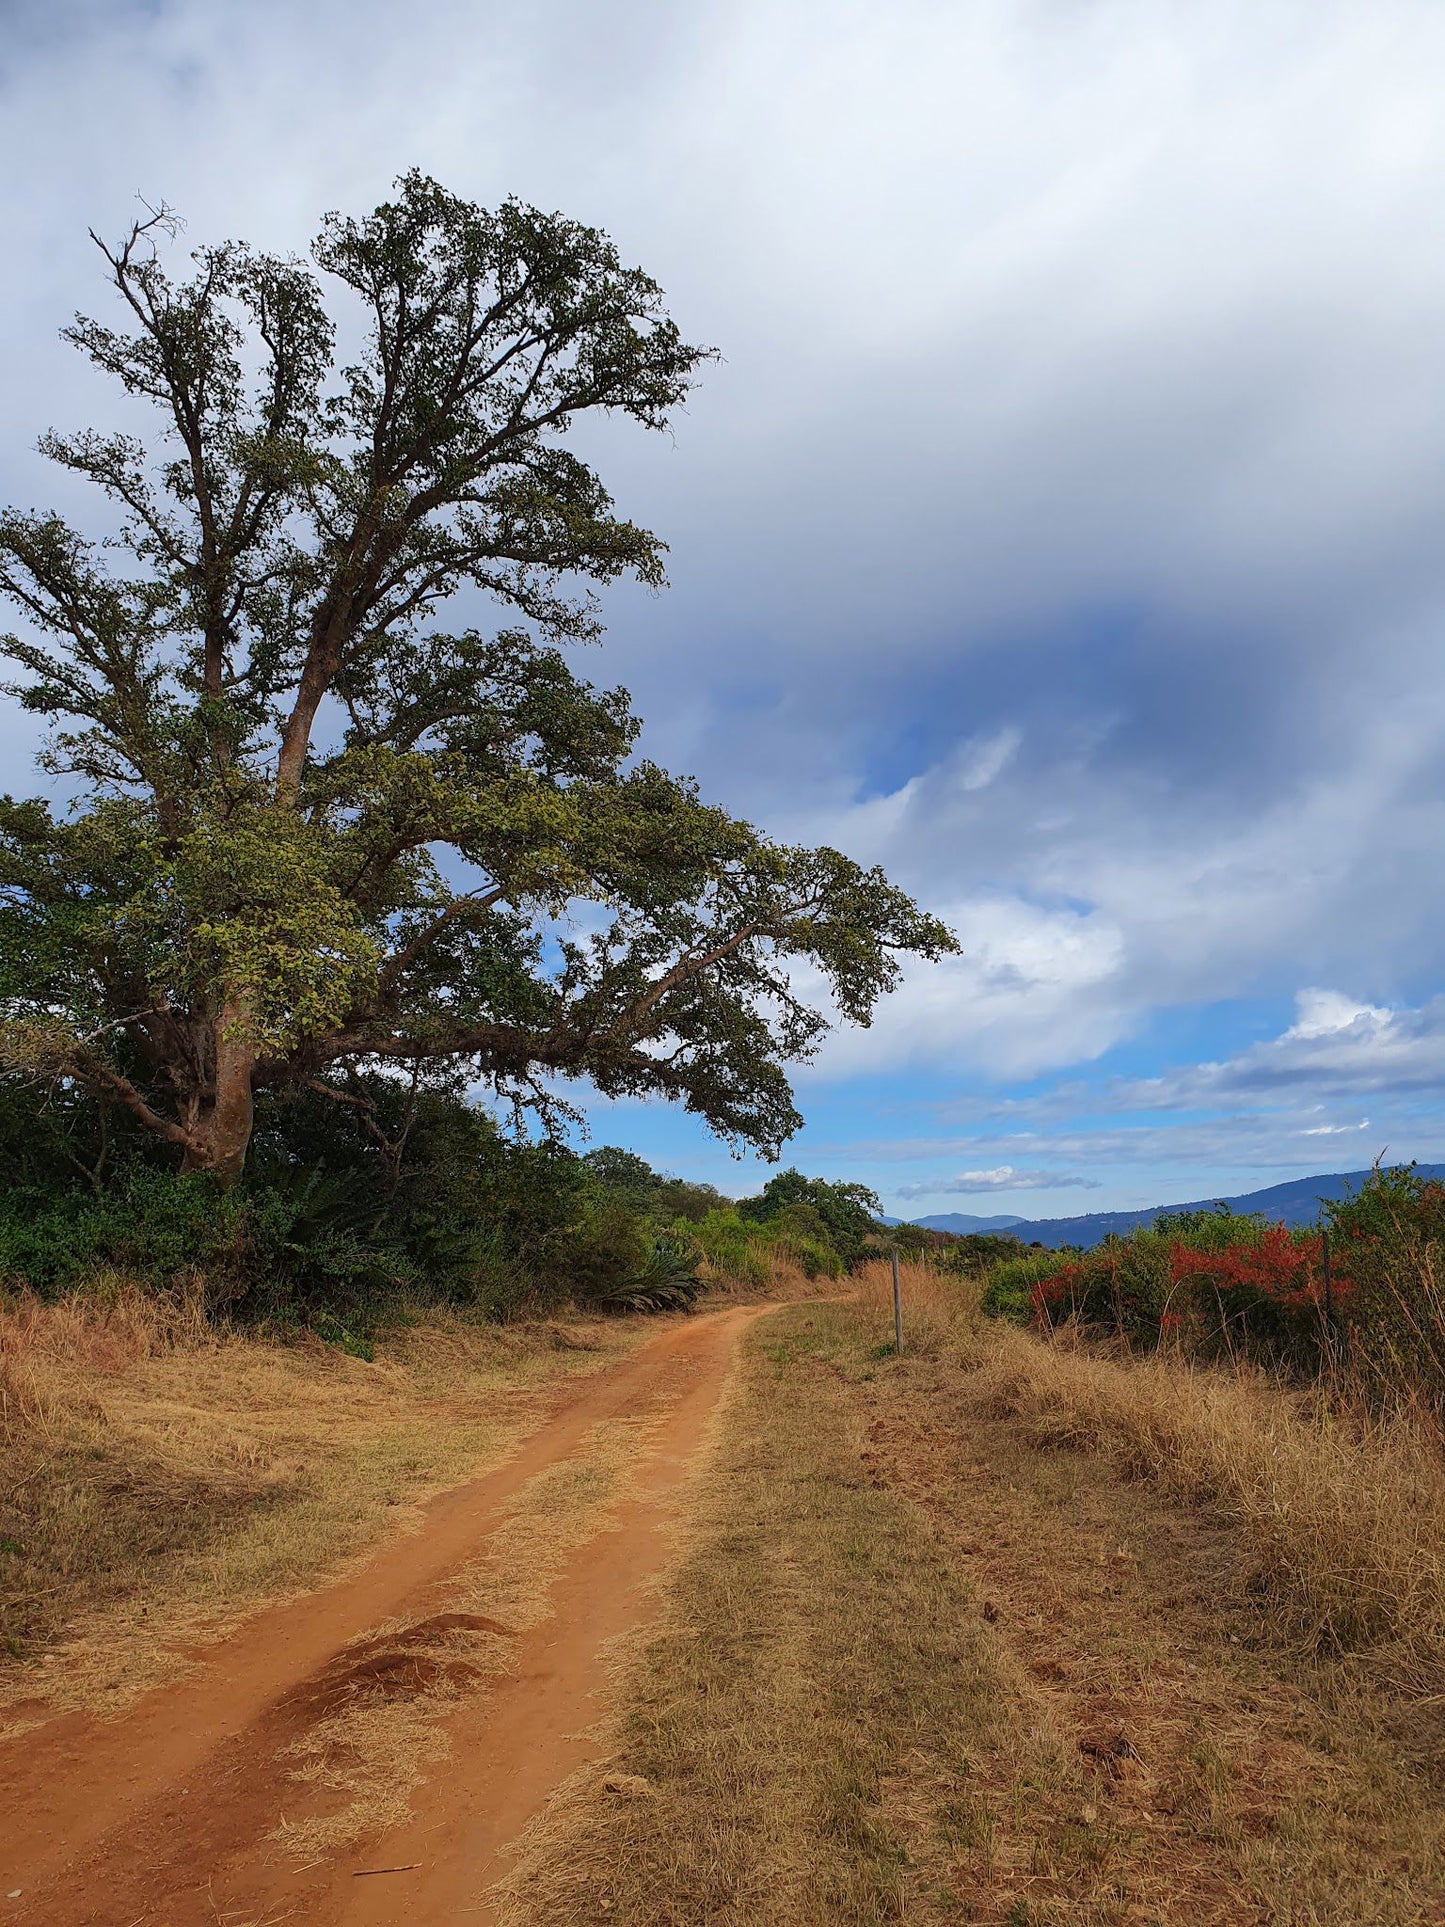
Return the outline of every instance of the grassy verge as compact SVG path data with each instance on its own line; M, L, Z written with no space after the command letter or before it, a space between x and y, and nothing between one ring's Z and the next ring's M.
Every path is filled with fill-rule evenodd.
M1250 1589L1264 1628L1275 1639L1324 1656L1346 1657L1391 1691L1426 1706L1445 1694L1445 1465L1438 1438L1404 1420L1376 1421L1282 1389L1260 1374L1196 1369L1160 1356L1121 1361L1044 1344L1020 1333L997 1332L977 1382L979 1407L1015 1421L1035 1445L1099 1451L1124 1476L1149 1482L1189 1508L1204 1508L1236 1531L1251 1563Z
M1247 1365L1206 1367L1169 1352L1136 1356L1040 1338L979 1317L976 1286L920 1270L907 1283L913 1348L967 1366L967 1403L959 1422L992 1416L1007 1420L1033 1446L1098 1452L1120 1476L1148 1483L1191 1511L1204 1511L1234 1532L1249 1567L1249 1592L1264 1634L1322 1657L1345 1657L1388 1691L1428 1708L1445 1695L1445 1453L1437 1427L1409 1411L1383 1417L1314 1392L1300 1392ZM873 1267L861 1280L859 1315L873 1332L888 1330L892 1293L883 1267Z
M380 1341L372 1363L313 1341L285 1347L214 1330L184 1305L119 1290L105 1303L92 1296L50 1306L21 1301L0 1313L0 1699L114 1706L173 1671L180 1651L260 1601L308 1585L406 1520L402 1508L498 1459L526 1424L529 1397L561 1377L594 1371L646 1335L646 1321L569 1321L567 1325L496 1328L437 1313Z
M531 1832L502 1908L507 1927L849 1927L991 1921L1002 1927L1359 1923L1403 1927L1445 1919L1445 1804L1428 1720L1405 1721L1377 1671L1342 1692L1336 1656L1302 1642L1299 1603L1319 1578L1297 1562L1262 1586L1258 1546L1318 1536L1309 1492L1279 1481L1274 1525L1228 1501L1225 1459L1243 1453L1240 1481L1318 1435L1319 1419L1263 1385L1244 1385L1208 1478L1196 1462L1197 1399L1231 1396L1183 1371L1167 1386L1114 1361L1067 1354L980 1322L970 1286L904 1270L905 1354L893 1356L890 1275L880 1266L862 1275L854 1305L787 1307L756 1330L720 1424L716 1455L694 1494L660 1626L621 1667L621 1706L605 1766L577 1778ZM1334 1530L1370 1545L1399 1463L1361 1434L1354 1477L1374 1509Z

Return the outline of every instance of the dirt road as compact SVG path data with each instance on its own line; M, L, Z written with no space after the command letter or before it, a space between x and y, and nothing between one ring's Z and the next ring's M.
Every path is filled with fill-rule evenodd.
M489 1922L487 1894L507 1848L554 1788L590 1756L585 1730L600 1716L607 1644L647 1618L648 1584L667 1558L668 1500L699 1456L741 1332L757 1311L732 1309L672 1326L615 1370L582 1386L497 1470L432 1502L421 1533L390 1545L349 1581L256 1616L235 1638L207 1652L184 1684L154 1694L111 1724L76 1715L54 1720L0 1749L0 1922L35 1927L261 1927L276 1923Z

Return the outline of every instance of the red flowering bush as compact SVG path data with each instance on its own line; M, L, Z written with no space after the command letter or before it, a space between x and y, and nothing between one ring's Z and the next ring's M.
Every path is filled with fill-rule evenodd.
M1070 1320L1087 1327L1105 1330L1143 1344L1157 1341L1159 1320L1166 1307L1168 1281L1165 1243L1151 1232L1141 1231L1128 1238L1109 1238L1089 1252L1065 1262L1033 1286L1032 1303L1035 1323L1051 1328Z
M1089 1252L1061 1258L1031 1285L1030 1304L1034 1325L1050 1329L1068 1321L1150 1347L1167 1340L1209 1353L1243 1353L1311 1363L1327 1335L1323 1318L1323 1241L1320 1233L1270 1225L1220 1209L1165 1216L1125 1238L1109 1238ZM1349 1303L1352 1285L1337 1263L1332 1280L1332 1308L1341 1313Z
M1327 1363L1372 1398L1428 1403L1445 1422L1445 1183L1400 1168L1375 1172L1352 1197L1325 1207L1331 1264L1327 1299L1324 1233L1236 1215L1223 1208L1162 1216L1124 1238L1111 1237L1089 1252L1031 1252L990 1270L984 1286L984 1308L1051 1330L1067 1322L1147 1348L1169 1342L1207 1357L1242 1357L1307 1371Z
M1265 1226L1252 1241L1203 1250L1177 1239L1171 1242L1169 1256L1171 1288L1181 1315L1190 1317L1207 1340L1230 1351L1242 1350L1311 1359L1328 1336L1325 1325L1324 1243L1321 1233L1278 1225ZM1343 1312L1352 1294L1352 1283L1336 1263L1331 1278L1329 1311Z

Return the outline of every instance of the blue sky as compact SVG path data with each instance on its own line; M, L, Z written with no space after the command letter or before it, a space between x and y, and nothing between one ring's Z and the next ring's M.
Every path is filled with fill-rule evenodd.
M374 0L151 0L147 5L8 2L0 61L0 180L9 258L0 296L0 497L84 512L31 451L42 428L101 419L112 403L56 336L71 311L103 299L85 229L119 230L139 193L175 204L198 243L233 235L304 249L323 208L365 209L412 163L484 202L512 192L602 226L663 284L683 329L724 355L667 439L604 430L592 444L623 506L671 542L670 590L609 597L610 635L589 670L634 692L650 753L779 836L827 841L885 867L960 931L962 956L912 973L867 1033L839 1033L797 1083L809 1124L790 1154L809 1169L873 1182L893 1210L1053 1214L1223 1193L1390 1156L1445 1159L1445 916L1440 885L1445 826L1445 116L1445 12L1431 0L826 0L413 1L403 9ZM683 1117L655 1107L591 1105L595 1134L733 1190L757 1178ZM0 715L0 781L35 788L27 726Z

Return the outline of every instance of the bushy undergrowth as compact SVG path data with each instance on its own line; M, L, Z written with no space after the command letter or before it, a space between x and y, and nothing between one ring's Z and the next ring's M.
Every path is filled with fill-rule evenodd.
M705 1287L762 1288L782 1270L811 1279L838 1277L863 1249L877 1202L858 1190L782 1172L755 1198L735 1204L711 1187L664 1176L632 1153L611 1146L580 1156L559 1144L515 1140L457 1090L413 1092L395 1079L358 1079L355 1107L313 1098L261 1102L251 1162L241 1185L223 1192L205 1175L180 1173L142 1134L63 1091L43 1097L13 1081L0 1087L0 1284L54 1300L104 1278L124 1277L149 1290L199 1292L211 1313L283 1330L303 1327L365 1357L373 1325L419 1304L446 1302L502 1319L567 1303L620 1312L686 1308Z
M1008 1255L988 1266L984 1274L982 1302L986 1311L1027 1323L1034 1315L1034 1294L1037 1287L1049 1280L1059 1271L1064 1259L1062 1254L1052 1250L1032 1249Z
M983 1308L1046 1331L1068 1326L1129 1342L1135 1349L1173 1348L1202 1359L1246 1361L1344 1382L1372 1401L1421 1403L1445 1420L1445 1186L1405 1167L1374 1172L1356 1194L1324 1207L1319 1226L1292 1228L1218 1209L1166 1215L1124 1237L1110 1237L1090 1251L1019 1249L985 1269Z

